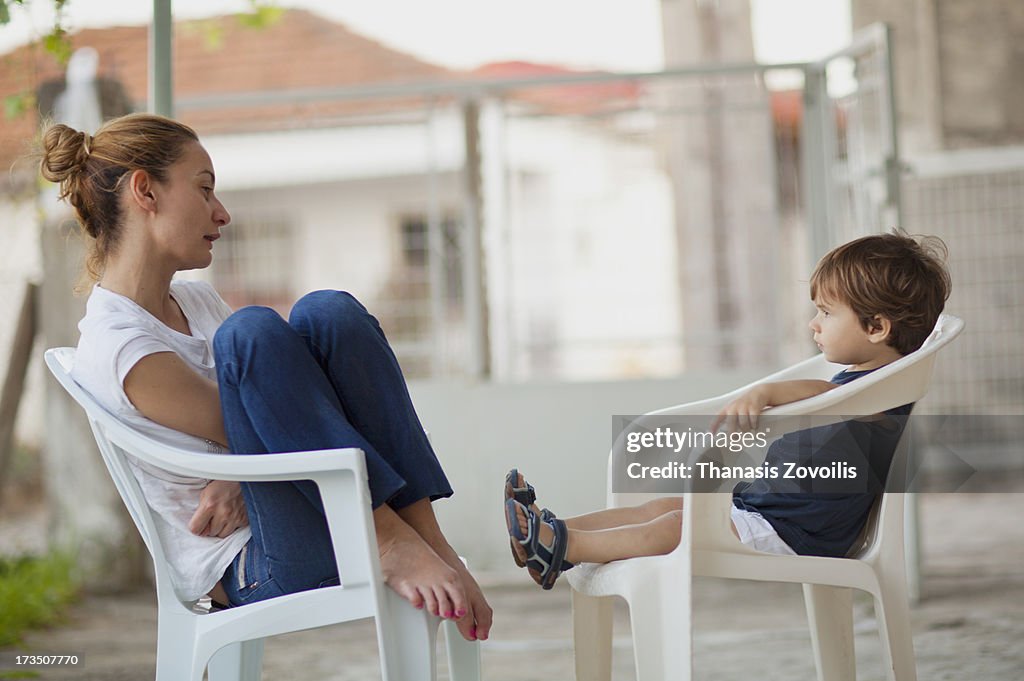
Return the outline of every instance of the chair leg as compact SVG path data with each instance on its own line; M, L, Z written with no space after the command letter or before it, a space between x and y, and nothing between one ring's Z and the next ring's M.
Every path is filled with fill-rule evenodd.
M612 615L612 599L608 597L596 597L588 596L572 590L572 609L575 669L577 681L611 681L612 632L613 628Z
M894 579L887 579L888 575L882 577L880 596L875 598L875 607L884 664L889 681L916 681L916 666L913 645L909 603L905 581L900 574Z
M205 658L200 661L196 647L196 634L194 625L191 619L174 615L162 616L158 615L156 681L201 681L206 664Z
M660 579L656 588L650 583L644 585L629 598L631 624L637 675L637 681L692 681L692 624L689 594L685 591L689 586L667 579Z
M208 671L209 681L260 681L264 646L263 638L249 641L239 642L224 647L215 653L209 662Z
M809 584L804 584L803 588L818 681L856 681L853 630L852 590L848 588Z
M384 603L391 616L380 622L378 632L381 637L382 668L384 673L384 681L436 681L436 635L439 619L422 610L418 610L391 589L384 589Z
M448 620L443 623L449 672L450 681L480 681L481 675L480 646L477 641L468 641L462 637L454 621Z

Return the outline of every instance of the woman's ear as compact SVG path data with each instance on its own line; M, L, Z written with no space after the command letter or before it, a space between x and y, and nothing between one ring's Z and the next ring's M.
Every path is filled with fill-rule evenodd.
M131 202L146 212L155 212L156 208L156 198L153 189L153 183L152 179L146 171L141 169L137 169L130 174L128 182L128 192Z
M891 331L892 325L890 320L880 315L875 315L869 323L868 334L868 340L873 343L884 343L888 338Z

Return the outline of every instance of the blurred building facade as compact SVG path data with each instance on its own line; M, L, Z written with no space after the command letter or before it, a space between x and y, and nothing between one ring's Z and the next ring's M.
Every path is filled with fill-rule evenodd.
M903 177L904 226L911 232L937 234L948 243L954 288L947 308L966 319L966 331L938 366L937 383L925 406L934 413L972 413L994 416L987 421L978 420L980 432L963 434L967 441L1019 441L1024 432L1016 420L997 415L1024 415L1024 359L1019 340L1024 332L1024 67L1024 4L1015 0L899 0L852 0L853 29L878 21L890 23L896 48L896 84L905 171ZM1019 447L1014 448L1013 458L1019 466Z
M218 190L234 215L208 274L231 305L268 304L285 313L298 294L316 287L346 288L373 305L412 376L456 375L465 350L461 246L466 216L462 190L467 167L461 107L450 97L345 98L296 104L280 99L235 105L203 105L203 97L488 77L501 74L540 75L565 71L522 64L494 65L477 73L453 73L362 37L306 11L288 11L280 22L258 31L242 27L231 17L178 24L175 35L174 68L179 118L196 129L211 152L220 178ZM484 207L499 225L487 231L490 270L486 284L498 378L670 374L681 369L678 345L679 313L670 281L674 270L666 181L655 149L599 122L568 125L559 115L567 110L581 113L634 94L628 87L598 87L521 92L483 111L477 134L490 155L501 154L503 166L482 166ZM145 97L146 28L87 29L72 36L73 44L96 48L105 81L119 82L137 103ZM5 162L15 161L36 123L24 115L1 133ZM646 344L651 337L663 347L649 360L633 349L612 349L613 344ZM516 125L495 126L494 108L522 114ZM27 69L28 48L8 56L9 70ZM560 347L568 340L582 339L597 348L570 354ZM30 235L32 219L4 221ZM608 169L630 174L624 189ZM33 68L55 70L42 56Z
M1024 33L1024 4L1013 0L851 0L853 30L882 20L892 26L896 52L896 79L902 137L905 152L910 155L937 150L1024 145L1024 50L1020 38Z
M284 312L300 293L318 287L348 288L374 306L412 376L458 376L466 350L462 232L465 227L465 127L460 103L451 96L340 96L300 102L274 97L224 104L224 95L308 91L407 83L574 75L566 69L523 63L494 64L470 73L454 73L367 39L308 12L292 10L270 27L253 31L230 16L176 25L173 66L180 118L200 132L218 167L219 191L235 217L207 274L232 305L268 304ZM498 380L616 378L675 375L685 366L712 366L690 347L684 360L683 316L700 319L706 310L769 316L771 306L739 304L739 295L772 290L750 282L751 255L760 250L748 237L775 211L774 187L765 181L717 183L719 224L703 221L711 207L699 208L702 180L681 191L671 178L687 169L695 173L708 149L682 160L672 148L670 129L689 128L691 145L703 139L718 114L700 118L643 112L660 93L626 82L525 87L489 101L481 114L477 134L486 159L481 167L490 353ZM12 245L3 274L14 284L31 275L39 254L34 244L34 166L25 156L38 122L28 113L12 118L0 133L0 162L14 170L3 178L5 240ZM74 46L92 46L99 55L101 93L141 103L146 91L146 27L86 29L71 36ZM23 93L36 73L39 110L46 110L63 81L59 67L37 49L26 47L7 55L0 71L0 92ZM752 79L732 91L753 94L754 110L727 122L723 131L757 127L762 153L772 154L772 130L789 130L799 122ZM731 234L725 245L747 244L743 253L717 252L714 260L734 273L706 271L705 241L720 233ZM731 340L763 333L760 355L773 356L770 325L745 323L725 329ZM747 144L734 143L723 176L749 168ZM696 321L685 334L714 351L720 339ZM757 186L760 206L739 203ZM689 214L689 232L676 232L676 221ZM711 97L697 88L684 96ZM755 172L772 176L767 162Z
M888 226L878 206L887 152L877 147L884 131L886 75L874 50L854 60L855 92L831 95L824 81L802 92L770 92L755 65L726 74L697 63L750 61L749 13L743 1L662 0L672 76L609 78L529 63L494 64L471 73L449 71L374 42L308 12L288 11L277 24L255 31L225 17L175 26L174 71L179 118L197 129L215 162L219 193L234 217L215 249L215 266L186 276L209 277L232 305L265 304L283 311L306 290L325 287L351 289L378 315L410 376L465 380L472 339L467 298L473 291L484 296L489 382L413 382L414 398L446 456L465 511L488 503L478 481L501 478L509 465L537 464L550 487L572 488L568 512L583 512L601 501L608 414L640 411L713 394L814 352L805 332L813 181L836 179L835 199L843 222L827 245ZM968 319L968 333L941 362L936 408L1020 408L1020 269L1022 168L1013 149L980 149L975 160L911 141L915 115L900 117L911 171L903 180L904 225L911 232L939 233L950 245L956 286L950 310ZM23 158L38 121L24 114L0 127L0 184L0 314L12 319L24 279L41 276L34 167ZM146 96L146 27L81 30L71 42L99 51L101 83L115 83L137 104ZM0 62L0 95L23 93L62 74L48 57L25 47ZM917 76L905 73L906 31L895 23L898 94ZM483 273L468 268L467 232L480 232ZM808 100L826 99L816 114L828 134L808 139ZM918 136L958 146L967 138L950 128ZM480 522L456 524L468 545L481 542ZM501 526L485 542L507 560ZM23 411L27 417L42 411L38 389ZM901 4L875 3L882 14ZM42 383L41 359L31 382Z

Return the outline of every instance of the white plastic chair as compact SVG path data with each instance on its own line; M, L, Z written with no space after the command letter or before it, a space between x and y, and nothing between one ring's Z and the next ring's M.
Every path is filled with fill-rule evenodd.
M572 590L576 677L588 681L609 681L611 657L611 596L623 597L629 605L638 681L689 681L692 677L692 585L694 576L802 583L819 681L855 680L851 588L861 589L873 595L885 667L890 681L916 681L906 581L903 534L904 493L885 493L869 519L863 542L846 558L774 555L758 552L740 543L730 528L731 493L688 493L683 494L682 538L677 548L667 555L629 559L606 564L583 564L566 574ZM918 400L927 392L937 351L961 332L963 320L943 314L921 349L848 384L809 399L772 408L773 418L791 417L772 422L772 435L807 427L806 417L871 415ZM650 415L714 415L727 403L761 382L802 379L828 379L841 369L819 355L720 397L656 411ZM609 507L633 504L640 495L612 494L609 460Z
M371 617L375 618L383 679L390 681L432 680L436 679L435 648L439 619L413 607L383 584L371 512L363 452L357 448L247 456L201 454L166 446L136 432L117 420L70 377L74 348L56 348L45 352L46 365L65 389L85 409L102 457L153 559L158 603L157 681L200 681L208 664L210 681L257 681L261 675L264 637ZM165 553L150 510L128 465L129 456L177 474L210 479L248 481L314 480L321 492L342 585L301 592L218 612L206 612L177 600L170 579ZM476 681L480 673L479 645L463 640L452 621L444 621L451 680Z

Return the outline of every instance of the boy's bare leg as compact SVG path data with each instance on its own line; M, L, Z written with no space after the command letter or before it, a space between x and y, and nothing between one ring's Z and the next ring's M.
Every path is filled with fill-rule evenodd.
M457 616L457 627L466 640L487 640L492 621L492 610L477 583L448 542L441 531L429 499L422 499L396 512L411 528L415 530L442 560L458 574L467 599L468 605L463 616Z
M672 510L646 522L596 530L584 530L569 528L566 560L573 563L585 562L602 563L628 558L666 554L673 550L681 539L682 510ZM553 531L546 523L540 523L540 542L549 546L553 538ZM520 505L516 511L521 533L525 535L528 531L528 521L525 511ZM514 542L513 547L522 560L526 559L525 548Z
M592 531L609 529L631 525L637 525L649 522L669 513L682 510L682 497L667 497L653 500L637 506L607 509L565 519L566 525L571 529Z
M639 524L651 521L665 514L682 511L682 497L668 497L653 500L640 506L609 509L567 519L565 522L570 529L589 530L610 529L628 524ZM735 524L730 522L730 528L735 537L740 538Z
M646 523L670 512L682 509L682 497L664 497L636 506L607 509L569 518L563 519L569 529L585 530L592 531ZM517 487L525 487L526 482L524 476L520 473ZM536 503L529 507L535 514L540 515L540 509Z

